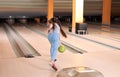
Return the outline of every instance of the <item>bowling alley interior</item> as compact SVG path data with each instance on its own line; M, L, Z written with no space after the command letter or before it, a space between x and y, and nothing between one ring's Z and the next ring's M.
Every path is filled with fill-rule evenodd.
M120 0L0 0L0 77L120 77L120 20ZM56 45L55 35L51 36L50 40L50 34L54 34L58 34L58 40ZM65 39L62 33L61 28L67 36ZM52 51L55 49L56 52L53 55ZM53 44L50 42L54 42ZM52 23L52 28L51 26Z

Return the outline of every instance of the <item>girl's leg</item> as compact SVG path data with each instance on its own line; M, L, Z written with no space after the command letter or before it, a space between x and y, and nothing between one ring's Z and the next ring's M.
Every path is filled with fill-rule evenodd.
M52 61L54 61L56 58L58 50L58 43L59 45L58 41L54 41L53 46L52 45L53 50L51 54Z
M51 59L53 62L53 58L52 60L54 53L54 44L52 42L50 52Z
M53 38L53 33L52 33L48 35L48 39L50 43L51 47L50 45L50 54L51 58L52 58L53 48L53 41L52 36ZM52 60L52 59L51 59L51 60Z
M53 38L52 45L53 43L52 48L53 46L52 56L52 60L53 62L56 58L56 56L58 51L59 39L59 34L55 33L54 32Z
M50 51L51 59L52 60L50 65L51 65L52 68L56 71L57 71L57 69L55 65L54 61L56 58L57 53L58 49L59 39L59 35L58 34L56 35L55 34L51 35L53 37L50 38L49 36L49 41L51 45Z
M55 61L57 55L58 47L58 41L54 41L53 46L53 52L51 54L51 59L52 59L51 63L51 67L56 71L57 71L57 68L54 61Z

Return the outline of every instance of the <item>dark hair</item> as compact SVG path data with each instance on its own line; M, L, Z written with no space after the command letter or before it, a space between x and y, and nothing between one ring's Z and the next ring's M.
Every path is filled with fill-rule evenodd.
M55 28L55 24L53 23L57 23L59 25L61 34L66 38L67 38L67 36L63 29L62 28L61 22L60 22L58 18L54 17L55 18L52 18L48 21L51 22L53 25L52 29L53 27L53 31Z

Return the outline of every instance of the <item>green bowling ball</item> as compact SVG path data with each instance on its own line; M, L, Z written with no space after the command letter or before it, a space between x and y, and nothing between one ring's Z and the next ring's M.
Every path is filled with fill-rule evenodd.
M66 49L64 45L60 45L58 49L59 52L61 53L65 52Z

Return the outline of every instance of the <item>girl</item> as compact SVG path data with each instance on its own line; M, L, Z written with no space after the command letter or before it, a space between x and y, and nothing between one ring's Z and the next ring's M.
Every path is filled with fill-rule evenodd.
M48 35L48 39L51 45L50 52L51 59L51 63L50 64L55 71L57 71L56 64L55 66L56 57L58 49L60 37L60 32L66 39L67 37L67 36L63 30L60 22L57 18L52 18L49 20L49 24Z

